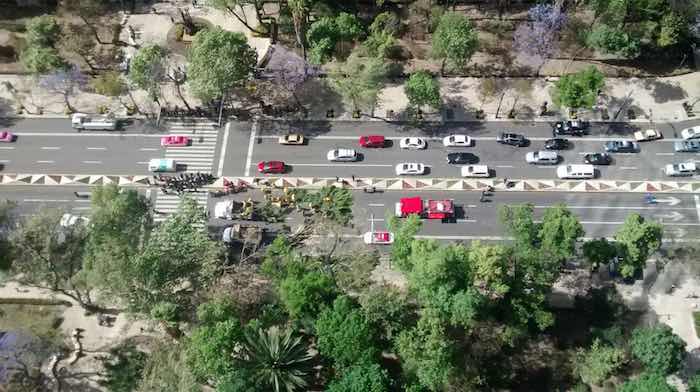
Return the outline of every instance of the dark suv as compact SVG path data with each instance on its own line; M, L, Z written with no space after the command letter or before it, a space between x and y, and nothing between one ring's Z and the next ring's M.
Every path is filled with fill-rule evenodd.
M459 153L451 153L447 154L447 162L450 164L473 164L478 162L479 160L477 156L471 153L457 152Z
M570 121L561 121L554 124L553 133L555 136L560 135L564 135L581 136L585 135L587 128L591 125L587 122L576 120Z
M500 133L497 138L497 142L501 144L505 144L514 146L523 147L527 145L528 141L523 135L512 133Z

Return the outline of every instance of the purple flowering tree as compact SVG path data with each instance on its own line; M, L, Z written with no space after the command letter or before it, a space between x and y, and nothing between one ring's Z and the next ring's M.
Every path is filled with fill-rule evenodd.
M280 45L275 45L270 49L271 53L267 64L261 73L261 78L270 81L278 87L280 87L293 97L297 105L302 106L297 95L297 91L305 81L320 74L320 68L309 63L300 56L292 51Z
M66 69L60 69L48 74L41 76L39 82L39 86L49 91L62 95L68 111L75 112L75 110L71 105L69 99L76 91L85 87L87 83L87 78L85 74L81 72L77 66L72 66Z
M568 17L562 12L560 7L556 7L548 4L539 4L534 6L528 11L529 21L521 23L516 29L514 35L514 48L517 54L517 57L520 62L531 66L537 70L538 76L542 66L546 60L558 51L558 46L559 34L565 25Z

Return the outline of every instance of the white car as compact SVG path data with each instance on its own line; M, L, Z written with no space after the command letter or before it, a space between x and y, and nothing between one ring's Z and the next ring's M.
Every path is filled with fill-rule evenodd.
M401 141L399 143L401 149L411 149L415 150L424 149L427 147L427 143L423 138L419 137L406 137L399 140Z
M353 149L341 148L330 150L327 154L327 159L334 162L337 161L357 161L358 157L357 151Z
M681 131L681 135L684 140L695 139L700 138L700 126L695 126L697 127L692 127L684 129Z
M664 169L666 175L671 176L691 176L695 174L697 170L695 162L684 162L686 163L671 164L667 164Z
M421 163L402 163L397 165L396 166L396 175L400 176L403 175L421 175L425 173L425 165Z
M468 147L472 145L472 139L468 136L460 134L454 134L448 136L443 139L443 145L446 147Z
M388 245L393 243L394 239L394 234L390 232L386 232L382 231L378 232L370 232L372 231L364 233L363 238L364 243L370 245L376 244L379 245Z
M634 137L636 141L640 142L644 141L648 141L660 139L662 138L662 134L658 131L654 129L649 129L642 131L638 131L634 133Z
M526 162L530 164L558 164L559 157L557 153L553 151L548 151L544 150L542 151L528 152L526 155Z
M62 214L59 224L63 227L71 227L79 223L85 224L89 223L89 218L85 217L68 213Z
M485 165L469 165L461 167L461 177L483 178L487 178L491 176L489 168Z

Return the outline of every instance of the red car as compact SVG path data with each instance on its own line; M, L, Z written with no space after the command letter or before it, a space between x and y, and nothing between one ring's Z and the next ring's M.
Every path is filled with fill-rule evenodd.
M0 131L0 142L13 142L15 138L15 135L9 131Z
M360 146L367 148L381 148L385 146L385 137L380 135L368 135L366 136L360 136L359 142Z
M285 172L285 163L280 161L262 161L258 163L258 171L261 173L273 173L277 174Z
M182 147L190 145L191 141L189 137L181 135L168 135L170 136L165 136L161 138L161 146L166 147L168 146L173 147Z

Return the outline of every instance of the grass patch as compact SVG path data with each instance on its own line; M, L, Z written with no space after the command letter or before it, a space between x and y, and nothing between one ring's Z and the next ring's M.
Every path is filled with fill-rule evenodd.
M700 312L693 312L693 316L695 328L696 335L699 337L700 337Z
M62 341L60 326L63 321L61 314L62 314L63 306L47 305L7 304L2 304L0 307L0 331L21 331L28 332L35 336L57 343Z

